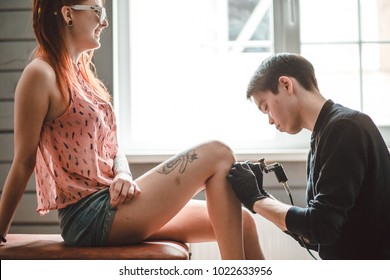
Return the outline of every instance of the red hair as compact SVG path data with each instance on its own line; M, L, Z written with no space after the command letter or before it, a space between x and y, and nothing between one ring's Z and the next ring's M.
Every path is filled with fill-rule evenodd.
M78 83L74 65L65 44L64 33L63 31L66 27L66 23L61 14L61 8L64 6L70 6L84 2L79 0L34 0L33 7L33 28L38 46L36 50L35 57L42 58L49 63L55 72L58 86L66 101L68 98L69 91L78 86ZM93 50L82 53L79 63L79 67L82 75L99 97L109 102L111 97L103 83L97 78L94 65L92 62L93 54Z

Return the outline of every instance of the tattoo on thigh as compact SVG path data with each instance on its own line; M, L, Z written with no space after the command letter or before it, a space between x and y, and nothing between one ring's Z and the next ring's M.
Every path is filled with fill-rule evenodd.
M170 173L178 167L179 167L179 173L182 174L184 173L186 169L188 164L198 159L198 158L194 148L193 150L187 151L184 152L177 155L171 159L166 162L162 167L157 170L157 172L164 175L168 175Z

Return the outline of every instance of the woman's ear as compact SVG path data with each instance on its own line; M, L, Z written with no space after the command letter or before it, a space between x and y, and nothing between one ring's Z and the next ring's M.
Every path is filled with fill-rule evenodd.
M72 26L73 25L72 16L72 10L71 8L67 6L63 6L61 9L61 13L64 20L68 26Z

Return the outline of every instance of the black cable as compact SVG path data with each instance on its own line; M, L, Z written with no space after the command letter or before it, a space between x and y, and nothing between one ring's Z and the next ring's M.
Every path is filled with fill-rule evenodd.
M299 236L300 239L308 253L310 254L313 259L317 260L317 259L312 253L308 247L307 247L305 242L304 241L303 237L301 236Z
M282 182L283 185L288 195L292 206L294 206L294 204L291 192L289 187L286 180L286 182ZM312 253L308 247L307 247L305 242L302 236L298 235L296 235L299 239L303 245L304 247L311 256L313 259L317 260L317 259Z
M289 197L292 206L294 206L294 204L292 196L291 191L287 183L288 179L286 174L284 171L283 166L278 163L277 162L273 164L269 165L266 164L264 158L263 158L259 160L259 162L261 167L266 173L270 172L274 172L280 184L281 182L283 186L284 187L286 192ZM300 240L304 247L311 256L313 259L317 260L317 259L306 245L306 244L302 236L295 234L293 235L295 236Z
M291 205L294 205L292 196L293 195L289 194L289 198L290 198Z

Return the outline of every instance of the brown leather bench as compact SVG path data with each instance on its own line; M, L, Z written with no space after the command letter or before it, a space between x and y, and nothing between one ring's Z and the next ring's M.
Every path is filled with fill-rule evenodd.
M28 260L38 259L43 260L56 259L69 260L73 259L94 260L116 260L121 259L144 260L148 259L161 260L188 260L190 255L188 246L179 242L169 241L158 241L144 242L139 244L122 246L92 247L69 247L65 245L62 237L58 234L7 234L7 243L0 245L0 260L15 260L19 259Z

